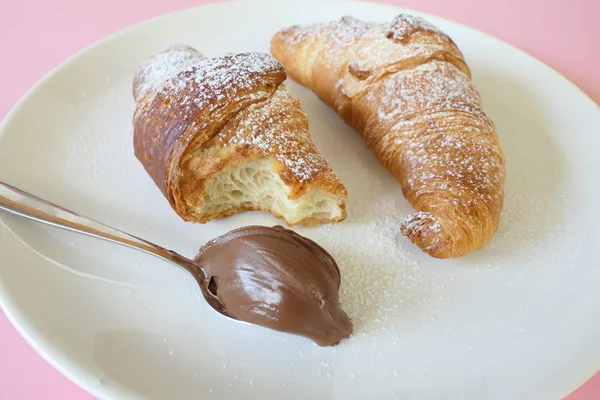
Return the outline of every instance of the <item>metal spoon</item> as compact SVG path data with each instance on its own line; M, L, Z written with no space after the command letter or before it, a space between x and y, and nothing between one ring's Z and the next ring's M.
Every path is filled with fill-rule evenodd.
M100 223L48 202L0 181L0 209L8 212L17 215L50 225L116 243L148 253L178 266L190 273L197 281L204 297L210 306L220 314L235 321L242 322L227 314L216 297L210 293L205 283L206 277L201 268L191 260L177 253L150 242Z

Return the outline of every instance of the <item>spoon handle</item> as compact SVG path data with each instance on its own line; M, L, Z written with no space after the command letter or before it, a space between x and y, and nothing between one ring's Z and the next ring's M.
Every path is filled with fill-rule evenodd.
M145 240L110 227L70 211L25 192L0 181L0 209L40 222L57 227L87 235L141 250L161 258L166 259L181 266L182 261L190 261L178 254Z

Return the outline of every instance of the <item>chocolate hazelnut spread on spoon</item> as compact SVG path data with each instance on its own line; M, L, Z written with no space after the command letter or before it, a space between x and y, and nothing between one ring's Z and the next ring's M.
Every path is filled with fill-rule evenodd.
M339 305L340 272L336 262L323 248L313 241L283 227L249 226L237 229L210 241L201 248L194 262L205 274L203 285L222 306L224 312L237 319L276 330L308 337L321 346L335 345L352 334L352 322Z

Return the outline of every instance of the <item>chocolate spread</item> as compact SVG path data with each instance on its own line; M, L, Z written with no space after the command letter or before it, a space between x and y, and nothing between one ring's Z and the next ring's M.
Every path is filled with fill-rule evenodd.
M305 336L322 346L335 345L352 334L352 323L340 306L338 293L341 281L339 268L334 260L323 248L313 241L283 227L249 226L234 230L209 242L201 248L194 262L203 271L206 278L203 283L212 296L220 302L225 312L234 318L276 330Z

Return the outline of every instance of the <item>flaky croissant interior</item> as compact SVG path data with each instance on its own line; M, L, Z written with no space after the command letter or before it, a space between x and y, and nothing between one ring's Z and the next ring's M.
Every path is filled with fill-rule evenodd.
M247 210L263 210L283 219L289 224L315 224L344 220L346 191L314 144L308 130L308 120L297 99L291 95L284 83L286 74L281 64L267 54L249 53L207 59L187 46L175 46L152 58L140 68L134 81L134 95L137 105L134 121L134 142L136 155L177 213L186 221L203 223Z
M262 157L237 165L228 166L208 180L205 185L204 195L195 202L188 204L193 213L200 215L207 214L225 214L229 210L242 209L256 209L268 211L275 215L280 215L290 224L308 224L315 223L321 220L334 220L342 217L343 212L338 198L322 190L315 190L307 192L296 199L290 199L288 188L280 177L276 170L276 160L269 157Z

